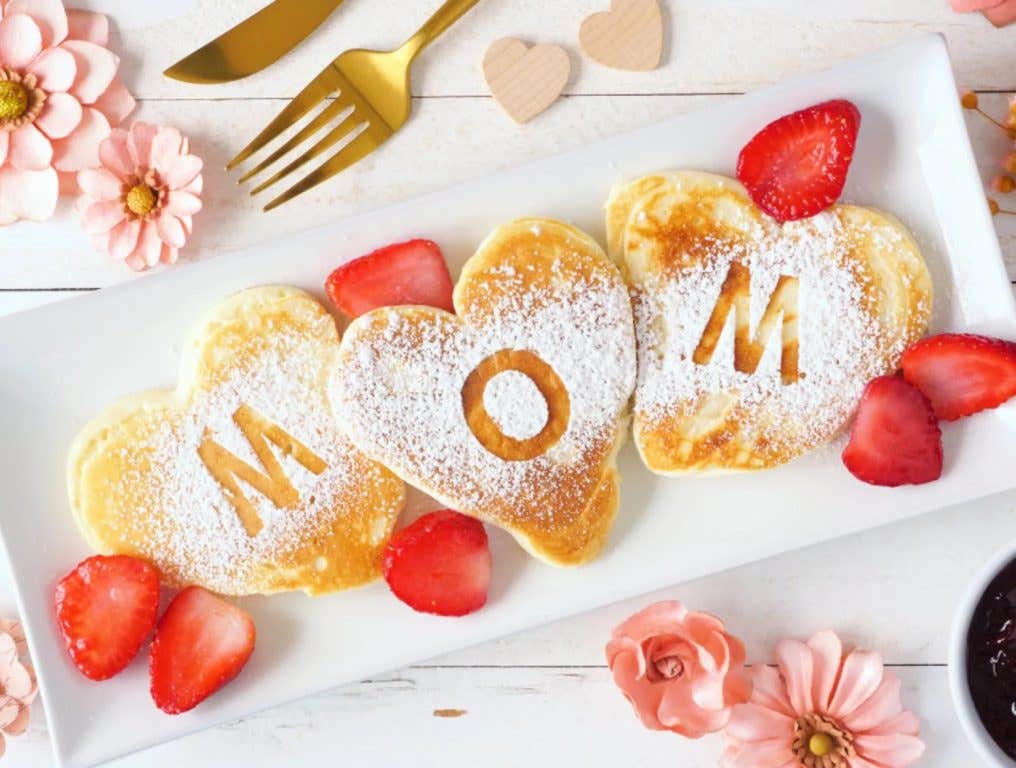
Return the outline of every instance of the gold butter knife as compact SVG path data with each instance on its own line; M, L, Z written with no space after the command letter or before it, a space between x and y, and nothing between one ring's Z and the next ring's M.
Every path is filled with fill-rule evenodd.
M341 4L342 0L275 0L260 11L167 69L164 73L169 78L196 84L220 84L240 79L260 71L280 59L312 33Z

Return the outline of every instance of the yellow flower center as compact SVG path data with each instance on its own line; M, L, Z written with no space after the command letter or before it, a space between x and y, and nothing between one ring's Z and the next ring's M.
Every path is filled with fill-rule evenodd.
M830 753L835 748L835 743L832 737L826 733L819 732L813 734L809 741L808 747L810 752L816 756L822 757Z
M28 92L20 83L7 80L0 80L0 120L14 120L24 115L28 108Z
M133 187L128 193L126 199L126 207L133 214L139 217L147 216L154 209L157 199L156 193L148 184L140 183Z

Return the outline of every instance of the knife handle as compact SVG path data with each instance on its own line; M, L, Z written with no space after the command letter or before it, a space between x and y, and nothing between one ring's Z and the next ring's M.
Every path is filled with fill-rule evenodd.
M436 39L463 15L479 2L479 0L447 0L402 47L402 52L411 61L427 46Z

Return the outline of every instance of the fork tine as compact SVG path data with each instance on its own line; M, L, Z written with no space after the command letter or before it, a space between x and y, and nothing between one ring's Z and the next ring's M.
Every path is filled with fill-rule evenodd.
M324 109L307 125L269 156L247 172L238 180L238 184L243 184L262 172L302 143L310 138L352 105L352 100L340 93L334 102Z
M355 109L344 120L316 144L295 160L250 191L251 196L256 195L273 185L304 165L311 160L321 155L340 141L358 126L363 125L366 121L360 117Z
M364 157L386 141L392 135L392 131L376 131L369 127L329 160L290 189L266 205L264 209L266 213L282 205L290 200L338 174Z
M259 135L228 163L227 170L233 169L271 142L339 88L339 79L337 70L330 64L297 95Z

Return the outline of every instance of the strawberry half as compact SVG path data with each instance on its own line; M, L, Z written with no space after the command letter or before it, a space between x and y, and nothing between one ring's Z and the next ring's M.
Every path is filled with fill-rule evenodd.
M385 578L395 596L417 611L445 616L462 616L482 608L486 602L491 578L491 559L486 531L479 521L449 509L425 515L393 536L384 553L382 565Z
M919 389L931 402L936 414L940 419L951 421L988 409L997 407L1016 395L1016 343L982 336L959 334L943 334L918 341L903 354L902 365L904 378Z
M845 100L833 100L809 107L778 119L764 128L743 148L738 159L736 174L757 206L778 221L783 222L811 217L829 208L841 196L853 157L861 119L860 112L854 104Z
M354 318L380 307L406 305L427 305L453 312L452 294L453 290L452 280L440 248L433 241L418 239L385 247L341 266L330 275L326 283L326 290L333 303L345 314Z
M113 677L129 665L155 626L159 603L159 575L156 568L143 560L127 556L94 556L83 561L59 582L54 593L56 615L69 653L75 665L88 678L98 681Z
M243 610L199 587L192 586L180 592L172 602L159 622L151 648L150 666L151 694L158 708L169 715L189 711L234 678L248 661L254 649L256 632L253 621Z
M938 479L942 474L943 452L940 428L930 403L915 387L897 376L882 376L871 381L863 394L849 441L842 454L843 463L854 476L869 484L884 486L927 483Z

